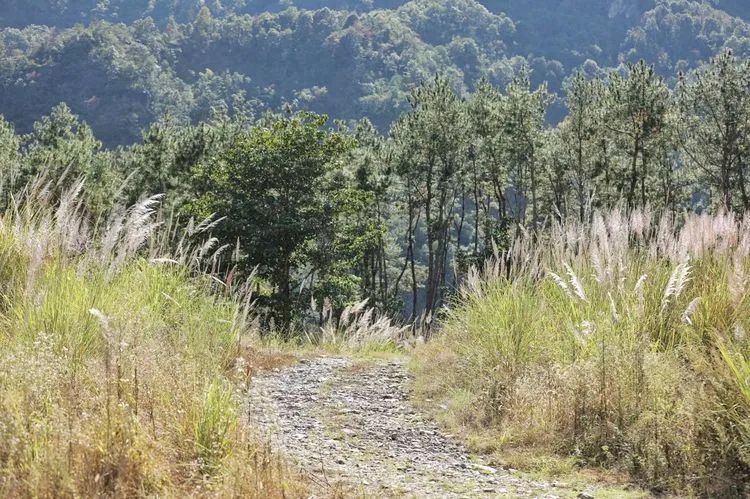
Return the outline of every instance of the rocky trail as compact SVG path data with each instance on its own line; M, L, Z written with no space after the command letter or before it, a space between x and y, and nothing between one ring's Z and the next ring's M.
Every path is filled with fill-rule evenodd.
M390 361L358 363L346 358L328 357L302 361L293 367L278 369L255 378L251 386L250 421L268 435L272 446L290 458L318 485L318 492L322 497L338 489L346 494L379 497L549 497L570 496L570 489L565 493L553 484L524 479L509 471L490 467L470 455L464 447L439 430L437 426L412 406L408 396L408 374L403 363Z

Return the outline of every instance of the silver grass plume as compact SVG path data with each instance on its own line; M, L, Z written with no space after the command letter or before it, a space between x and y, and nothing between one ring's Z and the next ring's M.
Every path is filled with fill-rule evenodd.
M746 339L746 335L745 330L741 324L737 323L734 327L734 331L733 338L734 336L734 341L738 343L743 343Z
M564 279L557 274L551 271L547 271L548 274L554 281L571 299L575 299L575 297L571 291L570 288Z
M583 320L579 327L575 329L574 333L576 338L581 345L584 346L586 345L589 339L593 334L595 330L595 325L591 320Z
M733 265L732 270L729 274L728 279L728 287L731 301L733 305L738 306L742 301L746 293L748 281L748 277L743 264L743 259L737 255L733 259Z
M583 286L580 280L571 267L571 266L566 263L565 262L564 266L568 275L570 279L570 283L577 297L584 302L588 302Z
M689 279L690 268L688 259L677 265L677 266L672 273L665 288L664 294L662 300L662 305L661 310L664 311L671 300L678 298Z
M692 317L697 310L698 307L702 301L702 297L697 297L692 300L686 308L682 315L682 321L684 324L691 325L693 324Z
M610 310L612 319L614 323L618 323L620 321L620 317L618 313L616 305L612 295L611 292L608 292L608 296L610 304Z

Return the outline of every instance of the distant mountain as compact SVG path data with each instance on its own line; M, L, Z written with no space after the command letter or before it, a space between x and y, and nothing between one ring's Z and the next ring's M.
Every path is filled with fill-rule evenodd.
M524 64L531 66L535 83L548 82L552 91L560 92L565 78L579 67L591 75L641 57L655 64L670 79L679 71L693 66L726 47L743 56L750 53L750 2L739 0L528 0L410 0L177 0L0 0L0 61L0 112L24 132L54 105L65 100L110 146L139 140L140 129L167 113L184 120L205 118L216 105L235 110L276 108L286 101L343 119L369 117L383 130L404 106L408 88L440 71L452 77L460 91L470 91L481 76L501 86ZM558 119L564 111L558 106L551 111L551 119Z

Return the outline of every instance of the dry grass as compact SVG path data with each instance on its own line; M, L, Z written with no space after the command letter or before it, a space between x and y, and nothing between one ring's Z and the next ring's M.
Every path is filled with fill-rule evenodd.
M747 494L750 475L750 400L748 396L750 306L747 273L750 268L750 222L726 214L689 216L679 223L668 216L657 220L649 212L596 214L591 224L565 223L550 228L541 244L527 236L467 280L460 301L444 323L441 335L418 352L416 362L418 393L444 407L441 417L459 431L472 434L477 447L495 451L529 448L537 453L573 457L579 465L598 466L627 471L642 483L654 489L727 496Z
M305 340L309 346L316 347L328 352L347 353L357 355L388 355L400 352L407 342L407 338L411 335L411 327L397 324L395 320L379 312L374 308L367 306L367 299L344 308L340 314L334 314L329 302L324 303L320 316L322 325L319 329L304 333Z
M293 497L305 495L305 485L266 448L258 443L240 422L244 406L243 384L251 373L243 367L240 345L248 335L248 300L228 298L215 292L228 286L186 264L197 255L188 251L159 255L154 211L156 199L150 199L129 210L116 211L99 232L91 229L77 199L82 185L78 184L55 204L42 185L29 190L24 199L0 218L0 474L0 497L126 497L134 496ZM264 359L257 352L252 355L253 366L276 364L277 359ZM149 258L144 257L144 248L150 248Z
M298 362L298 355L284 351L280 351L270 348L265 348L261 349L253 346L242 346L237 362L248 379L260 374L294 365Z

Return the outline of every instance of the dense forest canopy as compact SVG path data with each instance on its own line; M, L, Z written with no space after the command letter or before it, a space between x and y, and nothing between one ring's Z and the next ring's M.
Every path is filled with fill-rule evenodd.
M88 124L107 147L140 141L140 130L168 114L182 122L205 120L214 106L258 114L267 109L276 110L286 102L339 119L355 120L366 116L383 132L405 108L407 92L439 72L448 76L459 94L468 94L482 77L497 85L505 86L523 65L529 65L533 84L547 82L551 93L561 97L566 78L580 68L591 78L626 63L646 59L674 86L679 71L689 70L726 47L743 56L750 51L750 6L741 1L675 0L566 0L562 1L460 0L449 2L434 0L228 0L223 2L198 0L114 1L81 0L35 1L2 0L0 8L0 112L22 132L30 132L33 122L63 101ZM557 123L566 113L560 101L551 104L547 119Z
M216 239L203 254L217 265L255 278L259 305L268 312L267 319L289 332L292 324L314 319L319 306L336 311L365 298L376 308L413 317L437 313L471 267L504 250L518 233L540 230L553 221L589 219L594 210L619 207L676 216L688 210L750 210L750 63L726 49L695 69L680 75L673 89L652 64L641 61L592 79L580 70L566 81L562 101L569 114L556 126L545 122L545 114L556 98L546 84L534 85L528 66L521 66L505 86L484 78L476 81L470 94L459 91L451 75L436 75L412 89L401 104L405 107L384 135L366 118L355 123L329 120L327 116L285 105L281 111L253 115L247 100L235 98L233 108L214 108L196 125L170 115L143 129L141 142L112 150L64 103L32 124L32 132L20 135L9 121L0 121L4 199L41 175L59 195L85 177L82 206L94 222L118 204L134 203L145 194L163 194L164 212L206 221ZM122 95L122 106L138 105Z
M2 8L2 22L14 26L0 29L0 166L3 170L2 202L38 176L55 181L50 188L61 193L84 177L83 206L94 222L118 204L134 203L144 195L164 194L164 211L209 222L218 248L215 264L252 276L269 325L302 323L365 298L379 309L413 318L436 314L472 266L503 249L521 231L540 229L554 220L586 220L594 210L621 207L675 214L690 210L750 210L750 11L738 4L681 0L633 1L566 0L553 7L546 2L413 0L406 2L241 2L40 2L31 9L12 3Z

